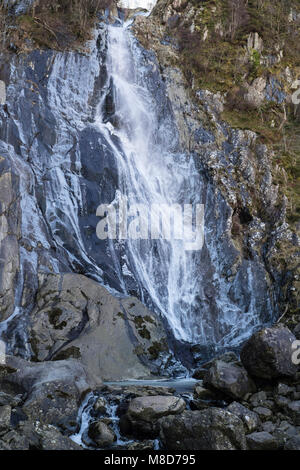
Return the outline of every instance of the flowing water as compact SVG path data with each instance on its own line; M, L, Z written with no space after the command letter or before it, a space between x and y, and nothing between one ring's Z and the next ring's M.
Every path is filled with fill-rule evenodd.
M230 294L231 285L224 280L220 272L222 268L218 253L222 248L221 231L225 229L216 218L216 204L214 191L196 166L194 155L179 152L178 133L170 106L167 100L160 104L159 87L163 86L159 80L153 87L151 72L141 49L130 31L130 23L116 24L107 28L107 86L114 106L113 113L107 118L104 95L97 110L96 124L113 150L118 169L119 185L113 205L121 204L124 199L128 204L129 211L133 206L138 214L140 231L146 228L139 241L133 236L119 243L110 242L110 250L126 292L128 285L128 278L133 277L138 285L140 298L163 315L167 320L175 336L179 339L194 343L219 341L224 345L233 344L249 333L260 321L253 296L252 269L250 262L247 267L249 300L246 305L241 305L240 299L235 302ZM205 222L200 217L198 221L205 223L205 249L187 250L187 239L180 240L173 235L180 229L184 207L189 204L194 209L205 204ZM167 239L146 239L149 217L144 208L151 208L151 221L157 229L160 225L160 220L170 219L170 206L175 207L174 217L169 220L174 223L172 236ZM119 146L115 145L112 137L117 138ZM201 239L203 234L200 229L197 236ZM215 295L208 294L210 289Z

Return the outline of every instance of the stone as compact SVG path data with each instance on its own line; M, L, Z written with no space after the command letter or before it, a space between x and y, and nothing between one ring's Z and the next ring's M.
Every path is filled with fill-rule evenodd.
M279 448L279 444L275 437L270 434L270 433L263 431L259 432L258 432L250 434L246 436L247 444L250 450L276 450Z
M6 375L0 379L0 386L2 390L12 393L13 391L17 394L21 392L27 396L21 409L30 420L37 420L44 424L53 424L62 428L74 431L77 425L77 415L79 406L83 397L87 392L100 386L102 382L93 379L87 375L81 363L73 359L65 361L60 361L40 363L31 363L17 357L7 356L7 362L6 367L10 366L13 372Z
M276 429L276 425L272 422L271 421L267 421L262 424L262 430L264 431L272 434L275 430Z
M0 406L0 433L4 433L2 432L7 431L10 429L11 413L11 407L8 405L3 405L5 406Z
M300 450L300 435L296 436L294 436L287 440L287 441L284 446L284 450Z
M259 406L260 407L253 408L253 412L255 412L260 418L260 419L264 420L269 419L273 415L272 411L268 408Z
M165 449L171 450L237 450L246 448L245 434L243 422L234 414L219 408L211 408L200 411L186 411L180 415L164 417L159 421L160 427L160 438Z
M212 400L216 398L216 394L213 391L198 384L197 384L194 389L194 397L195 399L208 400Z
M145 437L154 438L158 435L157 421L164 416L179 414L183 412L186 407L185 401L181 398L170 396L145 396L147 397L134 398L129 404L126 414L121 417L120 426L121 430L124 434Z
M294 327L293 333L298 341L299 339L300 341L300 323L298 323L295 328Z
M93 407L96 412L97 413L101 415L107 414L106 413L107 409L107 405L106 401L103 397L99 397L95 403Z
M287 404L286 408L285 409L295 425L298 426L300 426L300 400L296 400L298 401L293 401Z
M287 396L293 393L294 389L294 388L287 385L283 383L278 383L275 388L274 391L275 394L283 396Z
M257 430L260 425L260 420L258 414L237 402L232 402L227 408L228 411L234 414L240 418L244 423L247 429L247 431L251 433Z
M261 330L252 335L250 339L244 343L241 352L241 361L247 370L252 376L267 379L271 379L280 378L284 376L293 377L297 372L297 366L292 361L292 344L296 339L289 329L281 325L277 325L272 327Z
M160 371L165 359L172 356L169 350L165 331L161 321L136 298L117 299L98 283L84 276L74 274L40 276L40 285L35 308L31 315L30 335L29 339L34 353L34 358L39 361L54 359L61 360L71 357L80 360L90 375L105 380L115 380L144 378Z
M253 393L256 389L255 385L245 369L240 363L227 363L217 359L210 368L204 378L203 383L206 387L211 387L218 390L235 399L241 399L249 393Z
M268 398L266 392L264 391L260 391L256 393L255 393L251 396L249 400L252 405L254 406L258 406L263 404L267 399Z
M88 435L93 442L95 443L98 448L106 448L111 446L116 440L117 439L115 434L113 431L107 424L100 420L95 422L91 423L88 430Z

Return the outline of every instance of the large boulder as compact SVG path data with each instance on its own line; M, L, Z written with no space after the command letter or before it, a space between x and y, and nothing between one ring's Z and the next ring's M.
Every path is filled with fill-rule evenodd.
M6 392L12 394L22 394L23 398L21 411L30 421L38 421L42 424L51 424L72 432L76 429L78 410L83 397L87 392L102 385L101 381L96 381L87 374L82 364L73 359L66 361L60 361L40 363L30 363L22 359L16 357L6 356L6 365L2 367L2 378L0 375L0 388Z
M242 421L234 414L219 408L211 408L206 410L196 411L186 411L180 415L176 416L169 416L161 419L159 423L160 425L160 437L165 449L172 450L242 450L246 449L245 433Z
M121 426L121 430L124 434L131 435L138 437L156 437L158 433L158 428L157 423L160 418L170 415L176 415L183 412L186 406L185 400L174 396L145 396L143 397L135 398L130 403L126 414L122 416L120 424Z
M39 361L65 359L72 357L80 360L92 376L108 380L134 379L148 377L162 372L166 360L172 357L168 349L167 337L161 321L136 298L118 299L112 296L106 289L96 282L82 275L70 274L40 276L40 285L36 301L36 306L31 315L29 338L35 360Z
M279 447L279 441L273 436L270 433L263 431L259 432L253 433L247 436L247 444L250 450L277 450Z
M253 393L256 389L255 385L245 369L240 363L228 363L221 360L216 360L207 372L203 381L204 385L218 390L235 399L242 399L249 393Z
M252 376L269 379L279 378L283 376L293 377L297 372L297 366L292 361L292 356L293 352L292 345L296 339L289 329L281 325L277 325L270 328L265 328L255 333L243 346L241 352L241 360L246 369Z

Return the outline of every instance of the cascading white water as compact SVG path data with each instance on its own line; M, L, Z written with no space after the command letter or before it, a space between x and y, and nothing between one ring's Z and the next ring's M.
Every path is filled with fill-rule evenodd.
M201 204L204 191L204 182L200 172L196 169L193 156L180 153L178 143L177 131L170 109L166 114L165 118L159 115L157 98L154 92L149 90L141 52L127 24L116 26L108 26L107 65L108 71L108 82L113 83L113 96L115 111L113 121L105 124L103 106L102 102L99 107L97 121L98 127L113 148L119 171L119 191L116 195L116 201L126 195L129 207L138 204L148 207L157 207L155 224L159 225L160 213L165 218L169 217L168 206L176 204ZM202 289L206 281L206 266L202 266L203 262L201 251L190 252L185 250L185 243L180 240L136 240L128 238L125 248L127 264L125 268L126 272L131 271L141 287L141 292L146 291L156 309L165 316L175 336L179 339L191 342L214 342L218 336L215 332L220 327L219 339L226 336L223 344L228 344L241 334L247 334L258 321L257 316L253 310L241 318L241 309L228 297L230 287L220 279L220 273L212 274L212 288L216 290L216 315L208 314L207 299ZM215 235L206 230L206 245L217 272L218 259ZM112 136L117 136L121 144L121 150L114 145ZM206 190L206 200L213 196L210 189ZM231 326L239 324L239 333L235 328L230 332ZM201 302L204 297L206 304L201 312ZM141 212L140 220L147 224L145 217ZM113 253L113 260L118 257ZM210 212L209 206L206 212Z
M93 41L89 45L90 53L85 55L74 52L36 54L25 68L11 64L10 84L7 88L7 100L11 118L2 120L1 139L16 148L12 158L16 174L22 175L20 188L21 224L22 237L28 242L20 248L20 266L15 297L15 311L0 327L0 334L6 335L13 348L19 342L24 355L30 357L26 339L26 322L33 307L38 286L37 273L42 272L79 272L95 279L119 294L138 294L147 305L163 315L177 338L193 343L208 344L219 342L221 346L237 345L272 313L271 297L264 265L240 257L231 240L231 211L217 187L202 173L195 155L183 153L166 87L153 54L142 49L130 31L130 23L121 24L117 19L115 25L101 23ZM159 226L160 216L169 217L169 206L205 204L205 243L202 251L185 251L185 242L178 240L136 240L129 238L119 241L99 242L96 235L97 205L108 202L115 204L127 197L129 208L136 204L153 209L151 213L155 227ZM26 89L24 83L40 83L40 92L32 103L32 90ZM141 213L139 218L146 223L147 214ZM16 341L15 336L23 338Z
M176 129L166 125L158 128L158 117L156 111L156 103L142 82L135 64L133 54L133 40L126 25L118 27L112 26L108 28L108 71L114 87L114 99L116 110L115 118L120 124L120 128L112 131L122 142L122 152L115 150L119 171L119 188L122 194L127 197L129 207L139 203L149 208L155 205L160 209L164 218L168 217L168 207L173 204L202 202L193 190L191 198L186 190L192 180L197 180L200 195L201 182L194 165L192 158L185 155L172 153L173 143L177 140ZM197 335L197 330L189 320L193 306L193 298L197 293L194 274L194 263L191 259L192 255L185 251L184 242L179 240L138 240L128 239L126 251L132 262L131 266L140 285L147 291L155 305L165 316L177 337L186 340L194 340ZM140 216L146 227L148 214L141 213ZM159 225L160 210L157 210L155 224ZM103 121L100 113L98 124L103 131ZM162 145L157 142L162 138ZM151 215L153 221L153 210Z

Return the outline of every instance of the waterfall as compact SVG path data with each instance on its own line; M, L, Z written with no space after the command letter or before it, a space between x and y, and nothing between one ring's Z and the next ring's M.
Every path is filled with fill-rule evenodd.
M26 326L38 287L38 273L78 272L97 280L118 296L136 295L151 309L163 316L171 331L177 339L204 345L234 346L250 335L253 330L272 318L271 293L263 264L259 261L241 257L232 242L230 232L232 211L219 190L202 169L197 155L183 151L167 88L154 53L144 50L132 34L130 21L123 24L118 20L114 25L101 23L88 47L90 53L34 51L21 64L16 56L10 65L10 83L7 89L8 118L4 110L0 110L0 144L8 155L15 173L22 176L20 183L21 236L24 243L20 247L20 262L13 315L0 325L0 330L15 353L31 356L26 344ZM188 250L186 240L174 237L136 239L130 236L115 240L99 240L96 233L98 221L97 207L104 203L116 207L125 200L128 208L140 208L140 227L148 225L149 214L143 210L151 207L151 221L155 229L159 230L162 220L167 220L172 209L173 232L180 231L184 207L204 207L204 243L202 249ZM132 222L135 215L128 213L128 220Z
M194 155L183 153L180 148L177 129L170 104L166 96L166 91L160 77L153 87L153 74L157 73L155 62L145 58L142 50L130 31L130 23L108 26L107 38L107 88L114 105L114 112L107 116L104 97L98 108L96 124L113 150L117 165L119 185L113 205L125 196L129 207L142 207L139 217L140 225L147 226L148 216L143 214L143 208L156 207L156 212L151 211L151 218L158 227L160 223L160 215L165 221L169 216L169 207L175 205L182 207L187 204L194 206L205 204L205 245L202 250L187 251L184 240L179 240L174 237L167 239L147 239L137 240L130 238L122 242L110 242L110 249L116 268L126 286L130 285L130 276L134 278L139 287L139 296L166 318L176 338L189 342L204 344L218 342L223 345L236 344L261 321L253 293L253 284L249 275L249 287L250 309L246 300L244 306L231 295L232 286L221 275L222 261L218 254L224 249L222 235L227 229L227 216L225 205L197 167ZM224 215L217 215L224 205ZM244 265L245 270L251 270L251 265ZM177 214L173 220L176 231ZM115 145L116 139L120 145Z

